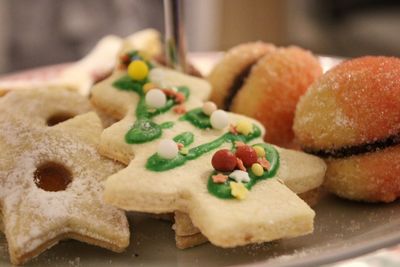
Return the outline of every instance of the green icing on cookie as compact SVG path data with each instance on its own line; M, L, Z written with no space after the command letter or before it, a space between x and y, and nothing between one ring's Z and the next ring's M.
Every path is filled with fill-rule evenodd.
M249 190L259 181L271 178L275 176L279 167L280 162L279 158L279 154L277 150L270 144L261 143L255 145L263 147L266 153L266 158L270 163L270 167L269 171L265 171L262 176L256 176L251 170L249 167L248 173L251 181L242 184ZM229 199L233 198L231 193L231 189L229 183L235 180L229 179L224 183L215 183L212 178L212 176L218 174L214 170L209 177L207 185L208 191L215 196L219 198L225 199Z
M148 142L160 137L162 134L162 129L173 127L173 122L166 122L159 125L151 120L152 118L168 111L177 103L172 99L168 99L164 107L156 109L149 109L145 102L145 94L143 91L143 85L148 81L138 81L132 80L127 74L113 83L113 86L119 89L136 92L140 98L136 108L136 117L137 119L133 125L128 131L125 136L126 143L137 144ZM182 93L186 99L189 97L190 89L184 86L178 87L178 92Z
M175 142L183 144L185 147L190 145L194 140L194 134L190 132L185 132L183 133L178 135L173 138L173 139Z
M210 121L210 117L203 113L202 108L196 108L189 111L179 119L188 121L193 125L198 128L203 129L212 128Z
M228 132L224 134L218 138L210 142L189 149L187 154L185 155L178 154L174 159L165 159L161 157L156 153L151 156L147 161L146 166L147 169L158 172L164 171L178 167L182 165L187 161L196 159L204 154L216 149L225 143L230 143L233 145L235 141L239 141L247 143L252 140L261 136L261 132L260 128L254 125L253 128L253 132L247 136L238 134L238 135ZM175 137L174 140L177 142L175 139L182 140L182 136L187 133L183 133Z

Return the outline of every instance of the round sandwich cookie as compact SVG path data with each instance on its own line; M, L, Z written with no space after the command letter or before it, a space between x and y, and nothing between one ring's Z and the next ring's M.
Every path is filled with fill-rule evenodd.
M261 122L266 129L265 141L285 147L293 147L293 132L292 127L295 108L300 96L304 94L310 84L322 74L322 69L317 59L310 52L298 47L278 48L270 44L255 42L240 45L229 50L221 61L217 64L208 77L213 89L211 98L220 108L252 117Z
M325 185L330 191L342 197L349 199L372 202L391 202L400 196L400 147L399 143L400 121L400 59L395 57L367 56L346 61L324 75L314 83L298 104L294 124L294 130L298 140L304 151L320 156L325 157L328 167Z

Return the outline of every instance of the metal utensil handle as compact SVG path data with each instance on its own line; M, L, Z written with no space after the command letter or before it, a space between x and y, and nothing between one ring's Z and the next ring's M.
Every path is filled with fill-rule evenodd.
M167 65L175 69L183 72L187 72L186 59L186 43L184 27L183 18L183 0L164 0L164 9L165 31L165 50Z

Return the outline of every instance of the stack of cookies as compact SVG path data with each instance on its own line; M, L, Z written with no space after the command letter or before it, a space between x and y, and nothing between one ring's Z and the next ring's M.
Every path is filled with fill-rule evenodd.
M326 165L320 158L298 151L286 149L264 142L265 127L252 118L218 109L214 102L207 102L212 89L206 80L180 73L162 66L152 60L156 49L148 51L137 42L127 40L117 56L118 61L110 76L90 88L90 99L76 92L61 88L44 88L10 92L0 99L0 145L3 155L0 161L0 198L3 227L8 243L12 264L22 264L64 239L71 238L120 252L129 245L129 230L124 211L144 212L154 214L173 214L177 248L187 248L209 241L213 244L225 248L300 236L312 233L315 213L303 199L310 202L323 181Z

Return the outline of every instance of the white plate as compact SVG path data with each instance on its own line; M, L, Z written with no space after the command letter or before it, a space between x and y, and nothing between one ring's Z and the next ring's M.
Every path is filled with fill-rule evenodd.
M131 244L125 253L119 254L71 240L62 242L30 262L28 266L160 266L217 266L242 265L287 267L291 266L295 267L321 265L353 257L388 246L400 243L400 201L389 204L368 204L358 203L342 200L333 196L326 195L315 208L316 212L315 230L313 234L304 237L231 249L218 248L210 244L203 245L182 251L175 248L174 234L170 223L154 219L142 214L129 213L129 217L131 225ZM192 54L194 62L201 65L200 69L203 73L207 73L210 67L222 53ZM4 236L0 236L0 266L12 266L9 262L6 242ZM338 58L326 57L320 57L325 70L339 62Z

